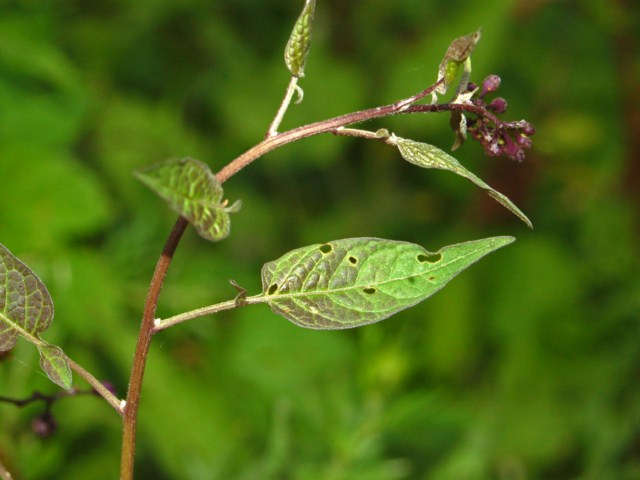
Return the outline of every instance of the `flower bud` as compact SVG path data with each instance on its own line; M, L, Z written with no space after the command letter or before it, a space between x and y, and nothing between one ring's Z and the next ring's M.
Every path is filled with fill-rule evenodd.
M500 77L494 74L492 74L485 78L483 82L482 87L480 94L480 98L484 97L487 93L491 93L496 91L499 87L501 83Z
M525 148L530 148L532 145L532 141L530 137L522 133L516 136L516 142L520 147Z
M536 130L534 126L531 123L525 122L525 124L521 127L522 131L522 133L530 137L531 136L535 134Z
M496 114L501 114L505 112L508 106L508 105L507 101L503 98L502 97L498 97L493 100L488 106L487 104L487 109L488 109Z

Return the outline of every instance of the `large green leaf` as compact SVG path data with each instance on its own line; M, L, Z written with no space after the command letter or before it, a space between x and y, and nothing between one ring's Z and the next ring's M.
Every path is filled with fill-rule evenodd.
M230 232L230 224L229 213L237 212L241 205L239 201L228 207L227 202L222 200L223 194L223 187L205 163L187 157L185 159L173 159L133 172L137 177L167 202L172 209L189 220L203 238L212 241L218 241L227 237Z
M532 229L533 227L531 222L528 218L508 197L492 188L481 179L467 169L456 159L442 150L432 145L398 137L393 134L392 139L398 148L404 159L413 164L425 168L433 168L447 170L466 178L480 187L487 190L488 194L519 218Z
M52 300L44 284L31 269L13 255L7 248L0 244L0 351L6 351L13 348L19 335L38 346L41 356L41 366L50 379L55 383L66 389L71 387L72 376L67 358L60 348L46 343L38 336L50 326L54 313L54 308Z
M264 298L274 312L303 327L318 329L337 329L357 327L382 320L427 298L445 286L450 279L487 254L514 241L514 237L494 237L445 247L433 254L417 244L373 238L343 239L293 250L277 260L265 264L262 270L262 282Z

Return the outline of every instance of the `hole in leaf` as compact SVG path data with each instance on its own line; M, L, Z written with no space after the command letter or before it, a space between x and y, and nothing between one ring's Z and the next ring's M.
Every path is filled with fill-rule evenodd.
M333 250L332 246L328 244L323 244L325 245L320 246L320 250L323 254L327 254L331 252Z
M376 293L376 289L372 287L368 287L363 290L365 294L371 295L375 293Z
M436 263L441 260L441 254L437 253L435 254L421 254L417 256L417 258L418 262L423 263L427 262L430 263Z
M268 296L269 295L271 295L275 294L278 289L278 285L274 283L274 284L271 285L267 291Z
M351 255L348 259L348 260L352 265L356 265L357 263L357 258L356 258L352 256Z

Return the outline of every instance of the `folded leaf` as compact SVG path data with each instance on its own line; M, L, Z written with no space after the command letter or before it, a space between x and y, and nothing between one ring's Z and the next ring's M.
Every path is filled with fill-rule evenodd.
M435 89L434 93L444 94L455 79L458 74L460 68L469 57L481 37L481 30L469 34L458 38L451 42L443 58L439 67L438 80L443 82Z
M306 0L304 8L296 22L293 29L285 49L285 64L293 76L300 77L304 77L304 70L305 66L311 39L311 33L314 14L315 12L316 0Z
M223 194L223 187L205 163L186 157L185 159L173 159L136 171L134 175L167 202L172 209L184 217L193 225L200 236L211 241L218 241L227 237L230 232L230 222L229 213L240 211L241 202L235 202L232 206L227 206L227 202L222 200Z
M456 275L487 254L514 241L513 237L495 237L445 247L433 254L417 244L373 238L343 239L293 250L280 258L264 265L262 271L263 300L270 305L271 309L299 326L316 329L340 329L357 327L382 320L427 298L442 288Z
M433 168L447 170L466 178L487 191L489 195L518 217L531 228L533 228L531 221L528 218L520 209L513 204L509 198L492 188L474 174L468 170L453 157L442 150L432 145L394 136L392 138L404 159L411 163L424 168Z
M37 346L40 353L40 367L54 383L66 389L70 389L72 382L72 374L68 360L62 349L54 345L44 343Z
M44 284L31 269L11 253L7 248L0 244L0 351L6 351L13 348L19 335L38 346L42 353L52 359L41 363L42 368L52 381L67 389L71 387L71 373L66 356L60 348L48 344L39 338L39 334L45 331L51 324L54 314L54 306L51 297ZM49 368L48 364L52 362L55 357L55 368Z

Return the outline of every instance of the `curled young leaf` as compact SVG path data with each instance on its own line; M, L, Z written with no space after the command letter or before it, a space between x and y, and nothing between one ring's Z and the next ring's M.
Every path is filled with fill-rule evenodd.
M460 67L467 62L466 69L470 71L470 64L467 60L481 37L481 30L477 30L476 32L457 38L450 44L439 67L438 77L437 82L442 80L442 84L435 89L434 93L445 94L448 88L454 81L458 74Z
M37 346L40 353L40 367L54 383L66 389L70 389L72 382L72 374L68 360L62 349L54 345L44 343Z
M54 315L54 306L50 295L44 284L30 268L11 253L7 248L0 244L0 351L6 351L13 348L19 335L34 344L39 348L42 357L47 356L53 360L41 360L41 366L51 380L62 387L68 389L71 385L71 373L67 358L60 348L48 344L38 337L50 326ZM55 368L48 368L55 358Z
M172 159L134 172L135 176L167 202L172 209L184 217L193 225L200 236L211 241L218 241L227 237L230 232L230 222L229 213L238 212L241 206L240 200L229 206L222 200L223 194L223 187L205 163L189 158L183 159Z
M393 140L404 159L413 164L425 168L433 168L447 170L466 178L480 187L487 190L488 194L523 221L528 227L533 228L531 221L528 218L510 199L501 193L493 189L482 180L463 166L453 157L435 146L399 137L393 136Z
M293 76L300 77L304 77L304 70L310 45L313 20L315 12L316 0L306 0L304 8L296 22L286 46L284 56L286 65Z
M379 321L422 301L442 288L456 275L487 254L514 241L513 237L495 237L445 247L433 254L420 246L405 242L371 238L358 238L338 240L296 249L276 260L263 265L262 280L264 300L274 312L303 327L315 329L340 329L357 327Z

